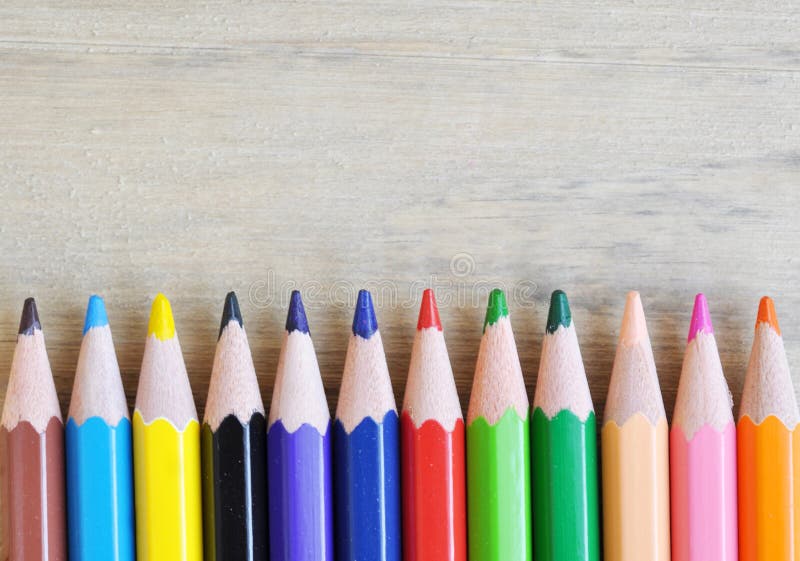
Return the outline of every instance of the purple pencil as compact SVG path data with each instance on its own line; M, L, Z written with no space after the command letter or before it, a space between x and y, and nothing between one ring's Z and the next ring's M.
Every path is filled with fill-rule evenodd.
M333 528L330 432L330 415L300 293L293 290L287 318L270 411L268 434L269 519L271 561L333 561Z

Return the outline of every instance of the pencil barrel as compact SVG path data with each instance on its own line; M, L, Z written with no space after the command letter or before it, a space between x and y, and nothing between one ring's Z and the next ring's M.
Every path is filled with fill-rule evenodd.
M604 554L605 561L670 561L668 422L662 417L655 426L643 414L634 414L621 427L612 421L605 424L602 430L602 455Z
M737 526L736 436L734 423L730 422L721 432L709 425L705 425L687 440L680 425L673 425L670 434L670 469L672 561L704 561L710 559L721 561L738 561Z
M777 417L770 415L757 425L748 415L741 418L737 427L739 527L739 561L797 561L800 557L800 472L800 429L789 430Z
M66 467L69 529L69 552L71 561L94 561L100 559L112 559L116 561L135 561L135 535L131 422L125 417L115 426L110 426L100 417L91 417L79 426L73 418L68 419L65 432L67 457Z
M403 548L405 561L425 561L431 559L442 561L466 561L466 513L465 444L464 424L462 420L456 421L452 431L448 431L436 421L428 420L417 428L409 414L405 411L401 417L402 452L403 520Z
M204 543L205 561L264 561L268 560L267 531L266 439L265 427L267 422L262 414L254 413L245 425L232 415L225 417L214 432L205 422L202 428Z
M536 408L532 416L534 532L535 558L539 561L599 561L600 555L597 466L596 423L593 411L583 422L569 410L561 410L551 420L540 408Z
M337 526L336 561L401 561L401 506L400 502L399 421L396 411L388 411L380 423L367 416L349 435L339 420L334 421L334 500Z
M333 537L333 514L331 466L330 428L322 435L310 424L303 424L293 433L288 432L280 420L271 425L268 434L270 521L270 560L275 561L332 561L334 553Z
M530 462L530 445L529 422L527 418L520 418L513 408L509 408L496 424L490 426L483 417L476 418L466 427L467 455L469 559L473 561L532 561Z
M0 427L0 483L2 492L1 505L8 559L15 561L38 561L45 559L52 561L67 561L67 541L64 463L64 444L63 425L60 419L52 417L44 431L40 433L28 421L20 421L10 432L4 427Z
M200 426L196 419L190 420L181 431L168 420L159 417L147 425L143 420L140 412L136 410L133 417L134 460L137 544L137 561L201 561L203 556L202 549L202 521L200 459Z

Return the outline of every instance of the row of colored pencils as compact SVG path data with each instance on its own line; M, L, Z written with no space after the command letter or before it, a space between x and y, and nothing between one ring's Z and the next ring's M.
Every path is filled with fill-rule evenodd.
M169 302L160 294L153 302L134 412L129 416L104 304L96 295L89 300L68 418L64 429L34 300L25 301L0 428L0 506L10 561L46 560L187 561L211 560L354 561L522 561L597 561L601 555L601 512L598 485L602 480L602 541L606 561L795 561L800 555L800 419L773 302L765 297L760 303L737 429L705 298L696 296L671 431L667 421L639 294L628 294L602 425L602 473L598 473L596 420L567 296L556 290L551 299L533 405L531 413L504 294L496 289L490 295L465 427L433 292L424 291L402 409L398 414L370 293L359 292L335 419L331 419L301 294L292 292L268 420L264 409L238 303L233 292L225 300L203 424L198 419Z

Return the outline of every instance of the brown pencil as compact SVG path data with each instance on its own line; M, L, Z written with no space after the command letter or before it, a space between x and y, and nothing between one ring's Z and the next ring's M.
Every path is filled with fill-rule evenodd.
M29 298L24 303L0 427L0 505L9 561L67 561L65 482L64 469L64 427L34 298Z

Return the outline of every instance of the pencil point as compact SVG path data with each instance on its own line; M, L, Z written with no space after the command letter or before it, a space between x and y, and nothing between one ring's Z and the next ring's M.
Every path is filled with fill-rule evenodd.
M691 342L696 336L698 332L713 334L713 327L708 307L706 298L703 293L698 293L695 298L694 306L690 324L690 328L687 342Z
M377 321L373 306L371 295L369 291L363 289L359 291L352 327L353 334L358 335L365 339L369 339L378 329Z
M571 312L567 297L564 291L560 290L555 290L551 296L550 306L548 316L546 329L547 333L553 333L557 330L559 326L569 327L571 324Z
M628 293L623 317L620 335L620 341L627 345L632 345L648 337L646 322L639 292L633 291Z
M424 290L418 319L417 330L434 327L441 332L442 328L435 296L432 289L429 288Z
M83 330L84 336L92 327L100 327L108 325L108 320L103 298L97 295L93 295L89 297Z
M155 298L152 305L148 328L148 337L154 335L161 340L166 340L174 337L175 333L174 319L173 317L170 303L164 295L160 293Z
M285 327L286 331L290 333L294 331L299 331L303 333L309 333L309 328L307 318L302 299L301 294L298 290L293 290L291 294L289 307Z
M30 297L25 300L24 303L19 326L18 334L31 335L37 329L42 330L41 325L36 304L34 298Z
M778 335L781 335L781 331L779 325L773 301L770 297L765 296L761 298L759 305L756 326L761 323L768 323Z
M488 325L492 325L498 322L500 318L505 317L509 315L505 293L500 289L496 288L491 291L489 296L486 314L483 328L484 332Z
M236 321L242 328L243 324L243 321L239 306L238 300L235 294L235 292L231 291L226 296L219 329L218 339L220 338L224 329L231 321Z

